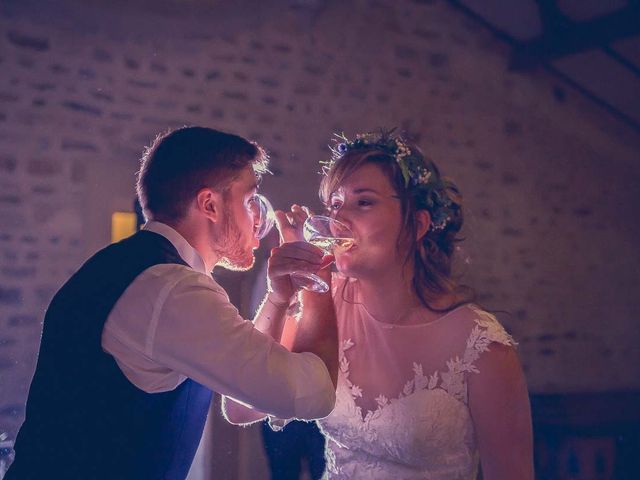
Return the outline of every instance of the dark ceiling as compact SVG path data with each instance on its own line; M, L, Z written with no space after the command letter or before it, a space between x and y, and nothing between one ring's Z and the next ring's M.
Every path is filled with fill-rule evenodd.
M551 71L635 129L640 132L640 0L446 0L450 4L472 19L488 28L511 48L510 68L516 71L530 71L541 67ZM116 23L124 17L134 17L138 31L145 29L139 13L140 9L156 13L160 12L175 20L178 12L191 11L189 21L197 23L198 19L211 17L205 14L215 10L216 18L225 17L224 25L231 26L238 12L249 12L256 22L278 12L278 8L294 8L312 16L321 11L327 2L337 0L275 0L268 2L253 0L237 0L231 3L220 0L113 0L107 4L102 0L60 0L50 3L37 0L0 0L0 8L8 14L27 14L31 17L40 17L48 23L63 19L75 26L84 25L89 29L96 28L96 22L105 22L105 4L118 16L109 18ZM93 11L101 12L95 22L91 21ZM243 15L242 21L247 22L247 15ZM157 29L156 18L153 29ZM48 5L54 8L42 8Z
M516 71L525 71L537 68L546 68L566 81L634 128L640 132L640 0L448 0L451 4L488 28L512 47L510 62L510 68Z

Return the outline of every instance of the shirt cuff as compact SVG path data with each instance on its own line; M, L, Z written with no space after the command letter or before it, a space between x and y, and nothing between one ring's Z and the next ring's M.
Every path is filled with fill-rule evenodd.
M312 372L307 381L300 382L296 397L294 406L295 414L294 416L298 419L312 420L326 417L331 413L335 405L336 397L335 389L327 368L323 361L315 354L308 352L304 352L300 354L305 359Z

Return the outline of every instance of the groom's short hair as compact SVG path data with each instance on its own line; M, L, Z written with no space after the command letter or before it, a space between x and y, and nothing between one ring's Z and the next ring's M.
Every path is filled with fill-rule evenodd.
M174 221L183 218L189 205L201 188L207 187L224 192L242 169L251 165L259 178L267 169L267 156L260 146L239 136L203 127L190 126L169 131L158 135L150 146L144 150L137 176L137 193L145 218L163 221Z

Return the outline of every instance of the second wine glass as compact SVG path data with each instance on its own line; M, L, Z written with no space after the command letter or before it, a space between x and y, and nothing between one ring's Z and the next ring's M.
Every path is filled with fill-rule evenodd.
M249 207L254 217L254 236L259 240L265 237L271 230L275 222L275 216L273 208L271 204L267 198L261 194L255 193L251 199Z
M353 233L349 227L334 218L320 215L311 215L305 221L303 227L303 235L306 241L320 248L327 253L334 253L342 251L346 251L354 245L354 238ZM319 293L326 293L329 289L328 284L320 277L315 273L300 271L295 271L291 275L296 285L305 289Z

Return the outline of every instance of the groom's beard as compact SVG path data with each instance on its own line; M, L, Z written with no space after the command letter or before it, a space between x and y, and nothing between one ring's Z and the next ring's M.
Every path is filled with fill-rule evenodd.
M246 271L252 268L255 262L255 258L252 245L240 229L234 219L227 213L223 221L222 231L223 233L222 247L219 252L220 258L218 265L226 269L236 271Z

